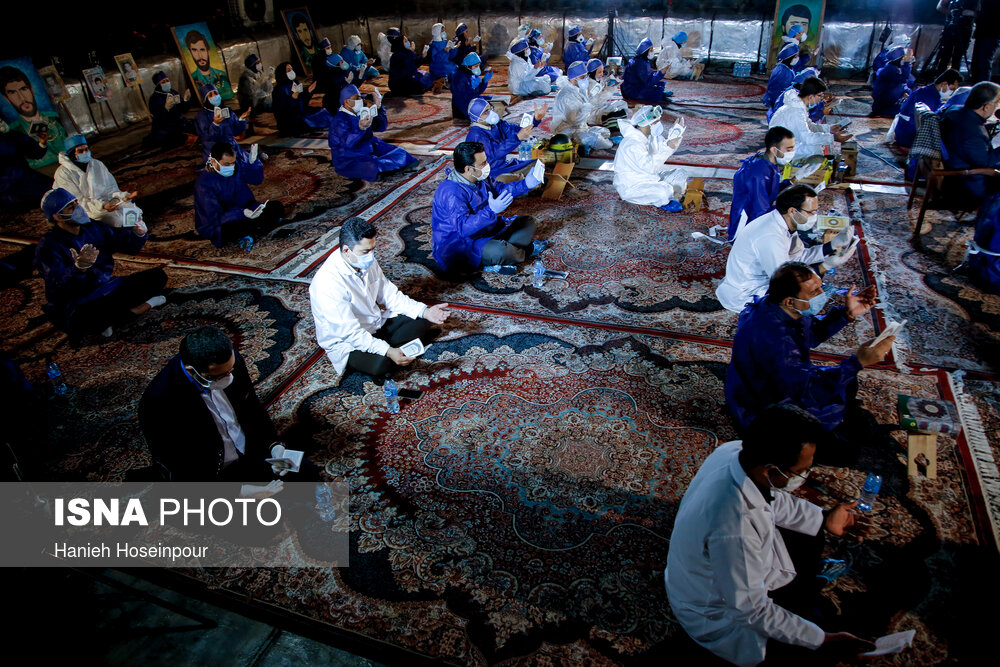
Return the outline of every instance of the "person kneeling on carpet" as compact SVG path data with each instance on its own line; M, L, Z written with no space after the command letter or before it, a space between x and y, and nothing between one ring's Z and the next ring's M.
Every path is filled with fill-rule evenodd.
M786 402L799 406L816 417L831 436L830 445L819 448L819 459L832 465L850 465L856 460L861 446L879 446L894 442L887 434L880 436L875 418L856 399L860 369L882 362L896 337L891 336L873 346L874 338L864 343L848 358L834 366L812 365L809 350L823 343L870 310L877 300L874 285L852 295L854 285L845 297L845 305L832 308L826 315L820 315L829 298L820 278L810 267L800 262L787 262L777 269L770 281L766 298L754 297L740 315L725 383L726 403L739 432L744 432L767 405Z
M276 70L272 109L278 126L279 136L293 136L309 132L313 128L327 129L333 118L326 108L310 109L310 101L318 84L318 80L306 87L300 82L296 81L297 73L290 62L282 62Z
M517 272L516 265L541 253L548 245L546 241L533 241L536 222L531 216L504 217L499 215L510 206L514 198L525 194L544 182L544 167L539 160L524 179L502 184L493 179L483 144L476 142L461 142L453 152L454 170L447 170L448 177L438 186L432 201L432 237L433 257L443 272L462 274L481 268L488 272L511 275Z
M212 148L216 143L221 142L236 146L235 138L245 132L248 126L247 119L251 111L250 107L238 117L231 109L222 107L222 98L217 88L211 84L206 84L200 87L200 95L205 104L195 118L195 129L200 139L202 147L202 159L207 162Z
M352 84L344 87L340 94L341 105L330 124L328 142L330 148L332 165L338 174L346 178L359 178L369 181L376 181L381 174L417 165L418 160L403 149L389 144L374 136L374 132L381 132L387 129L388 123L381 95L376 88L372 94L375 103L367 108L357 87Z
M652 50L652 41L646 37L638 45L635 56L629 61L624 70L621 91L624 98L654 104L661 104L673 95L672 91L665 90L664 78L666 67L659 70L654 70L655 57Z
M429 307L404 295L384 274L375 257L376 229L369 221L359 217L350 217L341 227L338 247L319 269L310 286L310 302L319 344L325 351L337 374L342 377L347 366L373 377L377 384L414 360L399 348L418 337L427 346L439 332L430 324L443 324L450 314L445 303Z
M591 86L598 86L589 76L586 62L579 61L568 65L566 76L559 79L559 89L555 100L551 128L552 133L569 133L575 141L583 146L586 154L592 149L605 150L612 148L614 144L610 139L610 130L604 127L589 125L595 114L595 107L591 100L589 92Z
M214 326L203 326L185 336L180 345L179 354L173 357L144 390L138 409L139 421L153 460L167 482L205 482L220 481L261 482L281 478L290 481L314 481L320 478L319 469L308 460L303 461L298 472L292 472L284 466L268 464L267 458L278 458L284 445L280 440L270 417L256 394L244 360L223 330ZM243 495L255 495L261 491L261 486L244 491ZM264 487L276 493L281 486Z
M477 97L469 104L469 117L474 121L466 138L466 142L477 142L483 144L491 169L491 175L496 176L519 171L533 164L534 160L520 160L509 154L518 148L521 142L527 139L545 116L548 105L543 105L535 110L531 124L522 127L500 119L499 115L485 98Z
M636 111L630 122L620 121L619 126L623 138L615 154L613 183L620 197L624 200L635 204L657 206L670 212L677 212L683 208L678 200L682 198L687 185L687 173L683 168L667 168L664 164L680 145L685 126L679 117L666 136L661 119L662 109L646 105Z
M159 293L165 286L168 277L160 267L114 278L114 253L134 254L140 251L149 236L146 225L140 218L132 228L112 228L102 224L94 224L74 195L60 187L47 192L41 202L42 212L55 226L41 238L36 251L35 263L44 280L47 303L43 308L56 326L68 333L72 344L76 344L84 336L99 332L106 337L113 335L112 326L127 321L131 316L144 314L167 301Z
M747 222L754 220L773 209L774 204L781 189L792 184L795 179L782 179L782 168L795 157L795 139L792 132L782 127L772 127L765 134L765 150L743 160L733 179L733 190L728 229L728 240L732 242L740 228L745 227Z
M281 201L269 201L262 204L257 201L249 186L262 184L264 176L263 164L256 154L256 144L249 154L224 142L218 142L212 149L209 160L195 183L194 205L196 230L201 237L209 239L215 247L221 247L227 242L238 240L242 243L249 238L249 247L257 239L283 224L284 206Z
M720 658L737 665L755 665L768 658L776 664L815 664L816 658L801 648L859 652L874 650L874 644L846 632L825 632L817 623L836 619L824 619L819 609L824 531L840 538L856 522L851 510L857 502L840 504L828 511L791 493L806 481L818 448L828 439L817 419L794 405L773 405L762 411L742 440L722 444L705 459L682 498L671 535L664 578L669 604L681 626L695 642Z
M133 215L141 218L143 211L131 203L139 192L121 191L116 180L102 161L92 157L91 150L82 134L68 136L65 142L65 151L59 154L59 166L54 175L53 187L65 189L70 192L84 208L90 218L112 227L122 227L125 222L124 215L126 208L131 208Z

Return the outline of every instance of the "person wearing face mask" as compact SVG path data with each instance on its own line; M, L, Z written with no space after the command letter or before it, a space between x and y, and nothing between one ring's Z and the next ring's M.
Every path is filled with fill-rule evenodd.
M792 493L808 478L818 448L824 448L827 438L816 419L795 405L772 405L762 412L741 440L721 444L703 461L681 500L670 538L664 582L671 609L684 630L699 645L730 664L754 665L765 661L786 664L780 657L788 650L799 650L791 664L826 664L827 659L874 650L874 644L847 632L826 632L816 622L822 581L819 577L825 533L841 538L854 524L853 503L840 504L828 511ZM817 651L813 658L804 649Z
M787 402L802 408L817 418L831 437L830 446L819 451L819 461L833 465L852 465L862 447L880 447L895 442L878 432L877 420L856 401L859 371L883 361L891 348L894 336L874 345L874 338L860 345L854 353L836 365L813 365L809 351L831 338L874 306L877 294L873 285L855 294L853 284L842 305L834 306L820 316L830 299L819 275L810 267L800 262L791 261L779 266L771 277L764 297L755 296L740 314L725 383L726 402L738 432L744 432L768 405Z
M294 136L309 132L311 128L328 129L333 117L326 108L312 110L309 103L318 84L316 80L307 87L297 80L297 74L290 62L280 63L276 71L273 108L280 136ZM316 57L313 62L317 63L320 59Z
M441 23L434 23L431 29L432 39L428 49L429 67L432 78L436 79L445 78L450 80L458 68L457 64L451 59L452 51L456 46L447 38L445 26Z
M129 203L137 196L139 192L127 192L120 189L115 179L103 162L91 156L90 148L84 136L79 134L68 137L65 142L66 151L59 154L59 167L54 174L53 187L66 189L74 196L90 218L112 227L121 227L123 222L122 205Z
M352 84L345 87L340 94L341 105L330 124L328 144L331 151L331 163L338 174L346 178L359 178L369 181L376 181L381 174L411 168L417 164L417 160L403 149L389 144L374 136L374 132L382 132L389 126L381 95L376 88L373 93L375 104L367 108L356 86Z
M971 88L963 106L952 107L943 113L940 124L941 139L945 149L945 168L949 170L961 170L977 168L1000 169L1000 149L994 148L985 125L987 119L994 116L1000 104L1000 85L990 82L980 82ZM1000 190L1000 179L978 175L946 177L944 184L945 194L961 201L979 205L992 193Z
M152 121L150 132L145 141L147 145L168 149L183 145L191 134L195 134L194 123L184 115L190 108L191 90L185 90L183 97L172 89L172 83L164 71L157 71L152 78L155 88L149 99L148 104Z
M287 481L314 481L320 479L319 469L306 459L296 474L268 463L266 459L277 456L277 446L284 446L265 408L257 396L243 356L234 347L228 334L217 326L203 326L187 334L181 341L178 354L171 358L145 389L138 407L139 423L153 459L167 482L262 482L280 478ZM279 485L268 490L281 490Z
M620 197L625 201L640 205L660 207L670 212L676 212L682 209L678 200L682 198L687 184L687 172L682 168L667 167L664 163L676 150L681 142L684 126L683 121L678 118L667 134L661 121L662 110L658 107L643 106L636 111L630 122L620 121L619 126L623 137L615 154L613 183Z
M796 74L790 63L798 56L798 45L787 44L778 52L777 62L770 75L766 91L762 101L765 106L772 107L792 84Z
M671 38L663 40L660 51L657 56L656 65L657 69L665 69L665 79L691 79L695 58L686 58L681 55L681 50L688 39L687 32L680 31Z
M552 89L552 85L548 76L541 75L539 67L531 63L528 44L526 40L521 39L512 44L506 56L510 61L508 76L508 87L511 93L523 97L529 97L548 94Z
M341 226L338 248L320 267L309 288L311 310L315 321L317 340L326 353L337 375L342 379L348 367L373 377L377 384L414 361L399 348L418 337L427 346L440 332L430 326L443 324L450 315L446 304L428 306L404 295L384 274L376 258L376 228L368 221L359 217L350 217Z
M235 112L231 111L229 117L225 117L222 111L222 98L218 90L212 84L205 84L199 91L204 104L195 119L195 128L201 142L203 160L207 162L213 147L217 142L227 143L235 147L236 143L235 137L244 133L247 129L247 118L252 110L248 109L241 115L237 116Z
M785 91L778 95L777 100L771 108L767 111L766 116L768 123L773 116L785 103L785 95L790 91L795 91L795 85L801 85L807 79L812 77L819 78L819 71L814 68L808 68L796 74L792 81L792 84ZM821 124L825 123L825 117L828 111L832 109L836 99L833 95L825 94L820 101L809 107L809 120L817 124Z
M673 95L672 91L665 90L664 76L665 69L655 70L653 66L655 58L652 54L652 41L646 37L639 43L634 57L630 59L624 70L621 90L623 97L629 100L635 100L651 104L659 104Z
M739 313L752 298L766 294L769 280L778 267L790 260L800 261L813 266L822 274L847 262L854 253L859 239L853 235L853 228L849 227L828 242L806 248L797 233L811 230L816 225L819 203L815 191L807 185L797 184L782 189L777 196L774 208L739 227L727 260L725 277L715 292L717 297L725 309Z
M774 127L769 129L765 135L765 150L743 160L733 179L733 194L729 218L728 239L731 243L740 228L771 210L781 189L791 184L795 179L781 179L782 168L795 157L795 138L792 132L782 127Z
M359 85L365 81L376 78L379 74L377 69L373 65L375 60L367 56L362 48L361 38L357 35L351 35L340 53L341 58L347 62L350 69L354 71L356 83ZM383 60L383 67L388 68L389 59L388 55ZM388 32L390 36L399 30L395 28L390 28ZM381 48L378 53L382 54Z
M550 84L555 84L558 79L564 73L560 69L550 65L550 60L551 54L543 47L547 46L541 41L542 37L541 31L537 29L532 29L528 35L527 40L529 51L529 58L531 63L537 67L540 63L540 68L538 71L538 76L546 76L550 79Z
M254 240L258 239L284 223L284 206L279 200L268 201L262 211L249 186L261 185L264 175L263 164L252 149L249 154L220 141L214 147L205 168L196 179L194 199L195 227L199 236L210 240L214 246L219 247L247 236Z
M889 62L875 74L872 93L872 115L880 117L892 118L899 112L901 104L905 101L906 96L910 94L908 83L914 57L912 51L901 46L891 49L888 55Z
M493 73L492 68L483 69L480 57L474 53L470 53L461 61L461 65L452 77L451 85L453 118L468 119L468 108L473 99L482 95L488 85Z
M830 147L832 152L834 142L844 142L851 139L853 135L843 132L840 124L829 127L812 122L809 117L809 108L823 101L823 96L827 89L826 84L814 77L810 77L800 84L796 84L784 94L784 104L773 114L768 127L782 126L793 132L796 140L796 153L799 159L824 154L824 147Z
M962 77L956 70L948 69L936 78L934 83L919 88L906 98L887 133L886 141L890 143L894 142L908 148L912 146L916 133L916 116L915 109L917 104L924 104L936 113L954 94L961 82Z
M592 125L603 125L609 118L628 118L628 105L620 96L619 82L606 74L604 64L601 60L595 58L587 61L587 70L590 81L586 89L587 95L593 108L593 112L587 122ZM611 139L614 143L621 140L620 135Z
M146 225L140 220L134 228L114 228L101 224L93 224L85 209L73 194L62 188L56 188L46 193L41 202L41 209L47 219L54 223L52 229L43 236L37 246L35 264L45 282L46 303L42 308L56 327L68 333L72 345L77 345L83 337L100 332L107 338L113 334L112 328L165 303L165 298L159 295L168 280L165 272L159 267L124 276L114 277L114 253L134 255L142 249L148 237Z
M38 160L44 157L48 151L46 137L31 137L21 132L0 128L0 208L7 212L20 213L34 209L44 194L52 188L52 179L32 169L28 163L28 159ZM4 123L0 119L0 127Z
M244 61L245 68L239 79L237 95L241 108L250 108L256 113L263 113L271 110L273 85L270 76L264 73L264 67L257 54L251 54Z
M567 38L564 47L563 58L563 62L568 65L574 62L581 61L585 62L590 59L594 43L594 39L585 40L583 36L581 27L577 25L570 28L567 34Z
M434 84L434 78L429 74L419 69L420 65L428 63L427 57L418 56L415 52L415 46L405 34L389 35L389 40L392 47L392 54L389 65L389 88L392 95L400 97L421 95L432 88Z
M324 93L322 105L331 115L336 114L340 106L340 92L348 85L355 81L355 72L351 70L349 64L336 53L326 58L325 79L319 82L318 90L322 89Z
M565 133L571 135L575 141L585 147L587 151L591 149L606 150L613 147L608 128L588 124L596 113L589 93L590 85L598 86L588 75L586 62L574 62L567 68L567 77L560 77L559 90L555 98L551 129L552 133Z
M457 63L464 63L467 57L471 54L477 53L477 46L480 39L478 35L471 41L468 37L468 28L465 23L461 23L456 27L452 59Z
M465 141L481 143L484 147L491 170L491 174L495 177L500 175L519 171L533 164L534 160L521 161L509 154L517 149L521 142L527 139L545 116L548 106L544 105L535 109L532 126L524 127L500 120L499 114L492 108L489 101L483 98L476 98L470 103L468 113L470 119L475 119Z
M516 265L540 254L547 246L547 241L533 241L536 223L530 216L501 216L513 201L544 182L544 168L539 160L523 180L501 183L493 179L483 145L475 142L461 142L453 152L454 169L447 171L448 176L436 189L432 203L432 235L433 257L442 271L458 276L480 269L495 273L512 274L517 272Z

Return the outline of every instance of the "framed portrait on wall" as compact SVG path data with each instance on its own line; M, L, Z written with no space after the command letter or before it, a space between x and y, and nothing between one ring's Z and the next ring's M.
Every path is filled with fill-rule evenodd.
M126 87L134 87L138 86L143 82L141 76L139 69L130 53L113 56L123 77L123 82Z
M180 54L182 63L192 82L196 95L200 98L200 87L206 84L212 84L218 89L223 100L231 99L234 94L223 58L208 29L207 22L196 23L170 27Z
M94 102L100 102L108 100L112 97L112 92L110 87L107 82L105 73L102 67L95 67L83 70L83 77L86 83L87 88Z
M38 72L42 79L51 100L56 103L65 101L70 98L70 94L55 67L50 65L39 69Z
M293 51L298 57L300 63L305 72L311 75L312 71L312 58L318 53L322 53L318 46L318 41L308 8L304 7L282 10L281 14L293 46Z
M64 150L64 143L67 133L60 120L59 113L49 96L47 87L29 56L12 59L0 60L0 114L10 131L18 131L31 136L40 136L43 129L47 135L47 151L41 158L28 160L29 166L36 169L57 161L58 154Z
M818 48L822 24L824 17L826 0L778 0L776 4L774 27L768 54L767 66L769 71L773 68L777 61L777 55L784 45L789 43L793 40L799 41L800 50L810 52ZM795 26L800 26L805 36L796 38L788 36Z

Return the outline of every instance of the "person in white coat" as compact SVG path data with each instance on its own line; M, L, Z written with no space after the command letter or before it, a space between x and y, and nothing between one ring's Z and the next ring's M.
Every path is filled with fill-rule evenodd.
M849 226L829 242L806 248L797 232L811 230L817 223L819 203L816 192L809 185L797 184L785 188L778 194L775 209L756 218L738 229L727 260L725 277L716 291L716 296L725 309L739 313L753 297L766 295L772 274L783 264L789 261L799 261L813 267L819 275L846 262L855 252L859 239L853 236L853 228Z
M414 360L401 350L402 346L418 337L426 346L436 333L429 325L443 323L449 315L446 303L429 307L404 295L384 274L375 258L375 227L368 221L358 216L345 220L340 232L339 246L320 268L310 286L310 304L315 323L318 343L325 351L336 373L342 377L348 366L375 378L377 384Z
M665 69L664 79L691 78L695 58L686 58L681 55L681 49L688 38L687 33L681 30L671 38L664 39L661 45L661 50L657 56L656 65L657 69Z
M796 647L838 649L855 654L875 649L872 643L847 632L826 632L811 618L819 601L821 556L825 533L842 537L854 524L853 503L839 504L827 513L818 506L791 493L807 479L817 447L827 438L819 421L803 409L788 403L765 408L749 428L743 441L723 443L705 459L682 498L671 535L664 578L670 606L679 623L696 643L734 665L755 665L776 654ZM800 650L796 664L810 664L810 653Z
M548 76L542 74L541 61L537 64L531 64L529 46L526 40L521 39L514 43L505 55L510 61L508 76L508 87L512 94L524 97L543 95L552 91L553 87Z
M609 116L627 118L628 106L621 96L620 82L605 74L604 63L599 59L595 58L587 61L587 70L590 81L586 89L587 94L593 110L588 122L592 125L602 125Z
M681 211L682 207L678 200L682 197L686 188L688 177L685 169L667 167L664 163L677 149L681 141L684 129L683 121L679 118L667 134L660 119L662 112L661 108L646 105L636 111L630 122L621 121L619 125L623 138L617 149L614 164L614 185L621 199L635 204L657 206L672 212Z
M388 73L389 69L389 63L392 54L391 45L386 34L383 32L379 32L377 36L378 44L376 48L376 52L379 57L381 67L384 73Z
M784 104L774 113L769 122L769 127L785 127L794 134L796 141L796 156L802 158L824 154L824 147L830 146L830 152L834 153L834 142L843 142L851 139L852 135L842 132L842 125L827 126L814 123L809 119L809 108L822 101L828 86L816 77L810 77L801 83L796 84L784 94Z
M111 227L123 227L123 206L133 207L141 220L142 211L130 203L138 193L122 191L113 176L103 162L91 156L90 149L84 136L78 134L68 137L65 141L65 151L59 154L59 166L54 175L54 188L63 188L75 196L79 204L84 208L91 219L99 221Z
M560 77L558 81L559 90L555 99L551 127L552 133L565 133L571 135L575 141L588 149L610 149L614 145L610 139L610 130L604 127L596 127L588 125L595 113L594 106L589 95L589 87L599 85L588 77L586 62L577 61L569 65L566 76Z

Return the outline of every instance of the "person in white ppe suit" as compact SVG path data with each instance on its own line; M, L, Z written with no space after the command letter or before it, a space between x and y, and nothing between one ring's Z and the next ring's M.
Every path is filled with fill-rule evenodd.
M551 128L553 133L566 133L571 135L576 141L589 149L610 149L614 145L610 139L610 130L604 127L593 127L587 124L593 119L595 109L588 92L591 85L597 87L597 83L589 78L586 63L578 61L570 64L567 70L567 76L559 78L559 91L555 99Z
M681 31L670 38L664 39L656 61L657 70L667 68L664 75L665 79L691 78L695 59L681 56L681 49L688 38L686 31Z
M524 97L543 95L552 91L552 85L548 76L541 74L541 61L537 64L533 65L530 60L529 46L527 40L521 39L514 43L505 55L510 61L508 76L508 87L512 94Z
M389 67L389 63L392 54L391 45L386 34L383 32L379 32L377 36L378 43L376 47L376 52L379 57L381 67L384 73L388 73Z
M59 154L59 166L54 175L54 188L63 188L72 194L86 211L90 218L101 222L111 227L122 227L124 222L124 208L133 207L137 216L141 219L142 212L130 202L139 193L123 191L119 188L115 178L101 161L92 157L84 136L79 134L68 137L65 141L65 151Z
M611 77L605 75L604 65L601 60L595 58L587 61L587 70L590 81L586 88L586 92L593 109L587 123L593 125L602 125L608 115L627 117L628 105L621 96L620 83Z
M813 267L819 275L844 264L854 255L859 241L850 226L826 243L806 248L797 232L812 230L817 223L819 203L816 192L809 185L797 184L786 188L778 194L775 209L756 218L738 229L727 261L725 278L716 290L716 296L725 309L739 313L754 296L765 296L771 277L780 266L789 261L799 261Z
M812 122L809 118L809 108L822 100L828 86L816 77L810 77L801 83L796 84L784 94L784 104L774 113L769 122L769 127L785 127L794 134L796 141L796 156L802 158L824 154L824 146L830 146L833 153L833 143L851 140L852 135L842 132L841 125L826 126Z
M678 149L684 130L684 123L679 117L667 133L661 122L662 108L646 105L636 111L630 122L621 121L619 125L623 138L617 149L614 164L614 185L621 199L635 204L657 206L672 212L681 211L682 207L678 200L682 197L687 185L688 176L684 169L668 167L663 164Z

